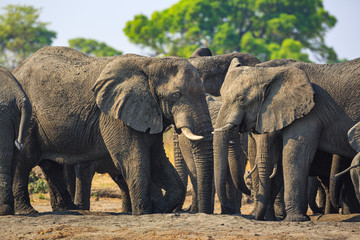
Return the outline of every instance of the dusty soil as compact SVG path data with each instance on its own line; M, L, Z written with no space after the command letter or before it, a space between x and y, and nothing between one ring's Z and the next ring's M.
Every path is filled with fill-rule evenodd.
M248 215L252 209L252 204L245 204L242 208L243 215L220 215L218 202L216 204L215 215L179 213L135 216L121 213L121 199L113 197L119 193L115 185L111 183L106 175L97 174L94 181L93 194L91 201L91 211L73 211L52 213L46 193L31 196L33 206L40 212L39 214L27 215L4 216L0 217L0 239L144 239L148 240L157 239L302 239L360 239L360 214L346 215L335 214L311 216L311 221L302 223L274 222L255 221L252 216ZM188 197L185 207L189 205Z

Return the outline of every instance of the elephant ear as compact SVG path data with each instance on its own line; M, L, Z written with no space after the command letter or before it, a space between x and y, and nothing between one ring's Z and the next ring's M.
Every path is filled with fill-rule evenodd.
M264 90L263 101L261 104L257 120L256 131L262 133L271 132L282 129L292 123L294 120L302 117L309 113L314 106L314 91L308 78L306 73L300 69L288 67L278 67L274 68L259 68L269 80L269 83L264 85Z
M230 64L228 70L230 70L234 68L242 66L242 65L239 59L235 57L235 58L232 59Z
M350 145L358 152L360 152L360 122L359 122L348 131L348 137Z
M107 64L96 81L93 90L96 100L98 106L102 112L112 117L123 121L132 128L138 131L145 132L149 131L152 134L162 132L163 128L162 113L160 108L153 96L150 90L148 79L148 77L142 69L142 66L146 64L144 57L127 57L124 56L115 58L112 62Z
M208 48L199 48L195 50L190 57L191 58L199 57L208 56L212 56L212 53L210 49Z

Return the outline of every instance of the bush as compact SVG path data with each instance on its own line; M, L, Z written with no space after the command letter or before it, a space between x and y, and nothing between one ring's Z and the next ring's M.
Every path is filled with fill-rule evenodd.
M36 173L31 172L29 178L29 183L28 187L30 194L37 193L48 193L48 186L45 180L41 178L39 178L34 174Z

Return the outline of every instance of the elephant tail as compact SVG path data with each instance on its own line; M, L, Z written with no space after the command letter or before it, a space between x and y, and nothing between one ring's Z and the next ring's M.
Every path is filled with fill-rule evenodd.
M20 121L17 140L16 138L15 142L15 146L16 146L18 150L21 150L23 148L24 134L25 131L27 126L30 121L32 113L32 108L29 99L25 95L19 102L18 107L20 111L21 116Z

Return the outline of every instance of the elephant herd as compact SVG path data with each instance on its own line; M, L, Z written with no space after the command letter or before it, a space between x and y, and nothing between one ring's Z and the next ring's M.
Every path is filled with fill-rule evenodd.
M208 48L198 48L189 59L174 57L148 57L132 54L109 57L91 57L66 47L46 47L39 50L24 61L11 73L0 67L0 215L36 213L29 200L28 183L30 171L36 164L41 167L48 183L53 211L76 209L89 209L91 182L94 172L107 172L118 185L122 192L123 210L135 214L166 213L182 210L188 178L194 186L190 211L212 214L214 209L215 192L220 202L222 213L239 213L242 193L250 195L244 176L246 161L250 163L255 207L253 213L258 220L274 220L280 216L287 221L308 221L307 207L315 199L308 192L313 188L316 194L319 184L314 188L312 179L319 180L324 191L326 205L325 214L333 211L360 212L360 58L341 63L329 64L318 64L298 62L290 59L280 59L262 62L250 54L236 53L213 56ZM164 151L163 132L171 128L173 133L174 167L169 161Z

